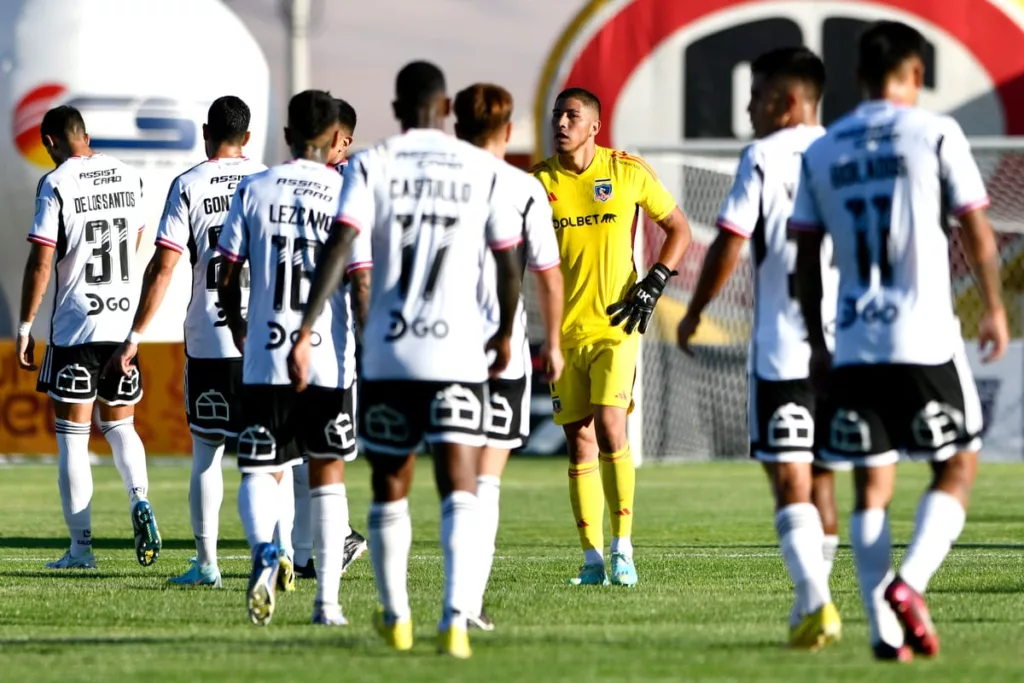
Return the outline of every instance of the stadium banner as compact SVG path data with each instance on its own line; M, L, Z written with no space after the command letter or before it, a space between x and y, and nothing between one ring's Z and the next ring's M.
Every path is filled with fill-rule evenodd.
M983 353L979 350L976 342L968 341L966 349L981 401L984 423L982 461L1011 461L1018 462L1024 460L1024 342L1015 340L1010 343L1005 356L990 364L982 364Z
M185 418L183 389L185 358L183 343L147 343L140 346L139 360L143 379L144 395L136 410L135 425L149 455L189 455L191 451L191 438ZM36 392L37 371L23 371L18 367L15 341L0 339L0 455L52 455L56 453L53 410L47 395ZM110 449L98 427L98 415L94 414L90 452L109 455ZM39 364L44 356L45 345L37 341L34 360Z

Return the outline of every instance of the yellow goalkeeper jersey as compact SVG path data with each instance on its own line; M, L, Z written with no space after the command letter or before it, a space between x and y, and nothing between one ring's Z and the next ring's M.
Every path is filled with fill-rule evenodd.
M592 164L579 175L562 168L556 155L531 168L531 172L545 187L553 213L553 222L559 244L565 291L565 305L561 334L563 348L573 348L604 340L616 340L626 336L622 326L612 327L606 308L623 298L637 279L633 258L634 232L640 207L653 221L661 221L677 206L675 200L658 179L653 170L642 159L624 152L598 146Z

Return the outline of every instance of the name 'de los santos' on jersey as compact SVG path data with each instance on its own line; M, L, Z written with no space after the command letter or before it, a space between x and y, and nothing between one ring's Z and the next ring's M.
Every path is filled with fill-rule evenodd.
M878 363L937 365L948 362L962 343L952 303L949 262L949 212L958 217L989 204L984 184L961 127L951 117L877 101L865 103L830 127L827 133L808 148L790 226L799 230L824 230L832 237L839 274L835 365Z
M477 294L487 247L499 250L515 247L522 242L522 220L513 207L510 188L496 158L473 146L438 131L416 129L390 138L354 156L347 167L337 219L363 233L369 231L373 262L370 311L364 332L362 372L366 380L402 380L479 383L487 380L484 321Z
M560 263L558 244L552 224L552 213L543 186L532 176L504 162L498 166L502 171L499 182L506 183L511 189L516 215L521 221L520 227L523 241L521 266L524 272L528 269L537 273L558 267ZM514 323L511 345L512 354L508 366L500 375L501 379L516 380L532 373L524 298L521 292ZM479 300L485 319L485 340L497 333L500 320L500 308L498 303L496 263L489 250L485 255L483 274L479 284Z
M755 313L748 369L763 380L776 381L803 379L807 377L810 357L806 328L796 295L795 283L796 243L794 236L787 233L787 223L792 213L795 191L800 177L803 151L826 131L821 126L799 126L780 130L748 146L742 154L733 185L717 219L718 227L751 240L755 271ZM832 265L831 241L826 239L822 251L822 315L827 341L832 345L838 275Z
M236 358L241 355L235 346L217 297L217 281L222 257L215 250L228 215L232 198L240 182L250 175L267 170L262 163L243 158L213 158L199 164L177 177L171 185L156 238L156 245L182 253L187 249L192 267L192 292L184 323L184 337L187 356L194 358ZM249 272L247 267L242 273L242 309L244 313L248 300Z
M141 178L135 170L114 158L99 153L86 157L71 157L41 179L37 192L35 218L27 240L56 249L56 289L49 342L57 346L69 346L97 342L122 342L129 332L138 300L138 285L135 272L135 255L138 235L145 228Z
M217 247L218 253L235 262L248 261L250 268L250 293L248 309L248 329L243 360L243 380L245 384L290 385L287 369L287 357L301 322L318 256L334 221L343 178L330 166L298 158L248 177L239 185ZM354 380L354 349L346 294L333 298L313 327L310 385L327 388L347 388Z

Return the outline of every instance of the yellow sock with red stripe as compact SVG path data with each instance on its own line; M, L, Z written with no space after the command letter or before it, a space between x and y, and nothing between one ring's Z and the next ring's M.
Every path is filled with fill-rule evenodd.
M632 556L631 532L632 532L636 474L630 446L624 448L611 454L600 453L600 468L605 498L609 507L611 532L613 537L612 552L622 552L628 556Z
M570 464L568 469L570 500L581 544L585 554L587 563L603 562L603 508L602 501L603 495L599 462L589 462L580 464Z

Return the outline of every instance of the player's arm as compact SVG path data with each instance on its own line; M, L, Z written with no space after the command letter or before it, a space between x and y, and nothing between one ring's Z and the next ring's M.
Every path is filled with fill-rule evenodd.
M674 269L682 259L690 244L692 237L689 223L671 195L646 163L639 159L633 158L634 180L639 196L639 204L645 212L666 234L666 239L659 254L658 260L649 270L646 276L632 288L625 300L611 305L607 310L613 327L625 323L624 328L628 335L638 328L641 335L647 331L655 306L671 276L677 274Z
M216 250L223 258L219 270L217 285L219 302L236 346L243 354L247 333L247 326L242 310L241 274L248 255L249 226L246 218L248 211L247 183L243 180L232 199L228 217L222 229Z
M367 153L356 154L345 168L342 190L339 197L337 215L317 262L302 322L288 359L289 375L296 389L301 392L306 388L311 358L311 342L313 326L330 298L342 284L350 259L353 243L359 233L370 229L376 219L376 205L370 177L371 169L367 162Z
M36 192L36 208L32 227L27 238L31 245L24 271L20 307L20 322L17 333L17 350L19 366L26 370L35 370L34 357L34 340L31 334L31 328L43 299L50 278L53 256L58 240L60 217L63 206L61 196L48 174L41 179Z
M985 210L989 202L982 177L960 126L953 119L947 119L947 128L939 146L941 174L952 212L959 222L963 231L962 240L966 256L974 274L986 314L979 324L979 346L989 348L982 362L990 362L1002 356L1009 341L1009 333L1001 289L1000 262L995 236Z
M818 206L805 158L803 162L800 180L796 189L793 212L788 222L788 230L796 235L797 251L795 281L797 297L806 326L811 353L810 377L820 395L825 393L827 373L831 365L831 357L825 337L821 309L823 294L821 262L821 253L825 232L825 227Z
M560 265L559 245L553 228L552 211L542 186L537 186L537 194L523 209L523 230L526 240L526 263L529 270L534 274L537 290L538 305L545 333L545 338L540 350L541 359L546 369L546 381L555 383L559 378L565 363L560 348L564 301L564 283Z
M754 147L748 147L742 155L732 187L723 205L717 220L718 235L707 251L695 291L685 315L677 328L677 343L682 351L692 355L689 343L699 326L704 309L716 297L735 269L744 243L752 234L758 218L763 184L761 171L754 158Z
M156 249L144 272L139 304L136 310L131 330L127 338L109 360L103 374L118 372L126 376L131 372L133 360L138 352L138 344L161 304L171 283L174 270L188 240L189 226L188 206L179 181L175 181L170 188L163 215L157 231ZM140 242L144 227L138 230L138 238Z
M372 278L372 249L369 232L365 231L358 234L353 240L351 257L347 269L347 275L356 335L360 338L368 315L370 291Z

